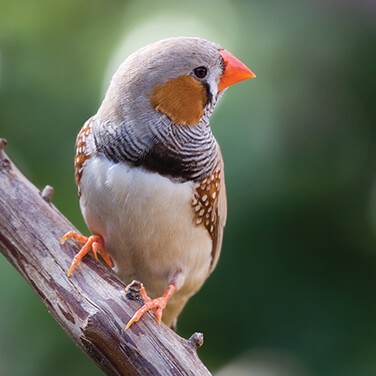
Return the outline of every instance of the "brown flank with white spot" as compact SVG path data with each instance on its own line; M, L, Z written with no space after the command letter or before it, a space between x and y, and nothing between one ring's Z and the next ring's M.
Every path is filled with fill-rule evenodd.
M214 238L215 234L215 230L217 218L217 212L218 198L220 190L221 184L221 179L220 168L218 165L211 175L203 180L197 184L196 189L195 196L192 202L193 207L195 215L195 224L198 225L203 224L206 228L212 238Z
M75 180L78 187L78 193L80 196L80 191L79 184L82 176L83 170L83 166L86 160L90 158L87 150L86 141L87 137L91 134L92 129L91 128L91 122L92 118L90 118L84 125L78 134L76 141L75 169Z

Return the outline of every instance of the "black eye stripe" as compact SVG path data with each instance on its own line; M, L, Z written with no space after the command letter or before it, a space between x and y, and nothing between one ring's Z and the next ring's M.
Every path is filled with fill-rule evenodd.
M206 77L207 73L207 68L203 66L202 66L195 68L193 71L196 77L200 78L201 79L205 77Z
M207 100L205 104L206 105L207 105L212 102L213 98L213 96L211 92L209 84L207 82L203 82L203 84L204 84L207 96Z

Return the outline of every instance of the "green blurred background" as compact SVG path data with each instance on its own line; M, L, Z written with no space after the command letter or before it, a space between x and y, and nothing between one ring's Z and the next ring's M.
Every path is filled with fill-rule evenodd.
M202 36L216 41L247 63L258 78L235 86L226 93L210 122L225 157L229 213L221 259L216 270L198 295L190 301L179 321L179 333L186 338L195 331L204 331L206 343L199 353L206 365L219 375L273 375L376 376L376 181L375 158L376 4L370 0L304 1L172 1L68 0L59 2L48 0L0 1L0 136L8 139L7 153L39 188L49 184L55 187L54 203L83 232L88 233L80 214L73 179L73 147L76 135L84 121L96 112L108 82L117 65L132 51L150 42L172 35ZM101 375L100 371L73 345L30 288L1 255L0 258L0 376L47 375Z

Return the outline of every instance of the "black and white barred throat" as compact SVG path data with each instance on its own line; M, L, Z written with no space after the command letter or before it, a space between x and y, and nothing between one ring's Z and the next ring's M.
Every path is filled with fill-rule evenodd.
M145 126L141 133L138 125L130 124L114 125L110 123L101 123L94 118L93 121L94 153L101 153L113 162L118 163L125 161L170 178L179 182L192 181L200 181L211 174L216 169L218 158L218 147L215 139L208 124L208 119L213 109L208 108L201 122L195 126L175 126L167 116L161 116L159 123Z

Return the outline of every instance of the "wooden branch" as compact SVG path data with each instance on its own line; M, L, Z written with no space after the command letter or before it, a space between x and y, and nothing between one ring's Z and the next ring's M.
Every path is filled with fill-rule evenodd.
M49 311L77 345L108 375L211 375L196 355L196 349L202 342L202 335L194 334L189 341L183 339L163 324L159 326L153 316L149 314L128 330L124 331L124 325L141 305L140 301L130 299L125 292L125 286L112 271L97 262L91 257L86 257L70 278L66 277L66 272L78 247L69 241L62 247L59 240L65 232L75 229L72 225L50 202L52 187L46 187L41 193L21 174L3 151L7 141L0 139L0 250L36 291Z

